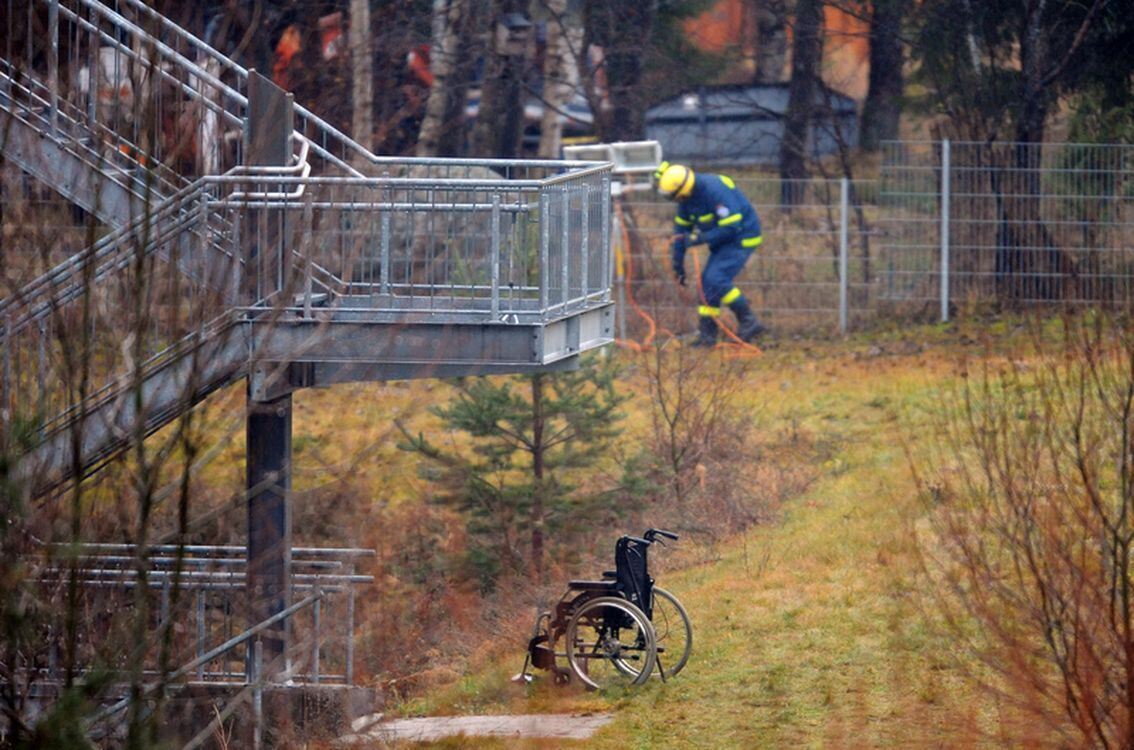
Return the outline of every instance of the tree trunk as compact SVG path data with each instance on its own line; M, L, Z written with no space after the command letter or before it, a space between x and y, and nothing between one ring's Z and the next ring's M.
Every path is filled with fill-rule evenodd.
M903 19L908 9L908 0L875 0L871 19L870 34L868 93L863 108L860 133L860 146L866 151L877 152L883 140L895 140L898 136L899 121L904 83L903 68L903 48L900 36Z
M508 50L498 49L495 41L490 41L486 57L486 67L477 117L472 136L473 157L513 158L518 155L523 133L523 117L524 99L522 83L526 56L522 54L507 54ZM490 39L494 39L495 23L505 13L524 13L526 4L523 0L492 0Z
M471 79L477 50L475 39L483 14L477 12L478 7L474 0L434 0L434 20L431 65L434 81L428 97L418 137L417 156L457 156L463 152L463 118L468 85Z
M578 84L578 77L572 50L571 35L581 36L576 29L569 26L567 16L568 0L548 0L547 5L551 17L547 25L547 41L543 75L543 90L544 110L540 127L540 141L538 155L542 158L558 158L560 154L562 127L561 113ZM579 38L575 47L582 46Z
M1001 252L1007 255L1004 270L1010 278L1010 299L1026 301L1061 299L1072 291L1070 287L1077 275L1074 258L1060 247L1048 228L1043 215L1042 154L1049 95L1044 82L1044 64L1048 54L1042 19L1044 2L1028 5L1020 35L1020 70L1019 112L1016 124L1016 144L1013 157L1014 169L1005 177L1008 184Z
M596 129L600 140L607 142L637 140L645 138L645 114L647 107L647 98L641 86L644 59L657 15L657 0L639 0L633 3L621 0L587 0L585 7L586 17L585 24L589 43L603 48L603 62L610 108L597 108L595 112Z
M532 427L533 493L531 509L531 564L534 575L537 581L541 580L543 567L545 510L544 497L544 430L543 375L536 374L531 379L532 413Z
M810 127L815 104L815 97L822 46L823 2L819 0L799 0L796 13L788 104L785 116L779 163L782 203L789 208L802 202L805 188L796 181L808 178L807 151Z
M1043 30L1042 9L1044 2L1028 4L1029 10L1025 13L1024 24L1020 34L1020 112L1016 130L1016 140L1020 143L1038 143L1043 141L1047 104L1043 70L1044 58L1047 53Z
M755 7L757 31L756 67L754 82L758 84L768 84L781 83L787 80L786 75L787 52L788 48L787 31L788 0L751 0Z
M351 58L352 88L352 137L368 150L373 150L373 59L371 39L369 0L350 0L350 15L349 38Z

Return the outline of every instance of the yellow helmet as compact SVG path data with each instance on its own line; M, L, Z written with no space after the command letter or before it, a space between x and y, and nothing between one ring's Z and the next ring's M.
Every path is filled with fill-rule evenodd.
M687 166L662 162L655 172L656 188L658 193L671 200L683 200L691 194L695 180L694 170Z

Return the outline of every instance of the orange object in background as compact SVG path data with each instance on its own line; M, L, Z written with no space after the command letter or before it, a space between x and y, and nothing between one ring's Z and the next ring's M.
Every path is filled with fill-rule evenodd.
M407 54L407 66L412 75L422 84L427 87L432 87L434 80L434 76L431 70L430 47L428 44L418 44Z
M319 18L317 24L320 31L320 38L322 58L325 62L336 59L343 53L346 43L343 27L343 13L335 12Z
M755 17L748 0L719 0L697 17L684 22L683 29L690 42L706 52L719 53L731 50L736 51L735 60L719 82L724 83L749 83L755 71L755 50L759 43ZM853 98L861 100L865 98L868 83L869 27L868 21L828 4L824 10L823 80L830 87ZM788 23L788 36L790 41L792 25Z
M286 27L282 33L275 49L276 58L272 70L272 78L277 85L286 90L292 90L288 68L291 61L302 49L301 35L298 28L293 24Z

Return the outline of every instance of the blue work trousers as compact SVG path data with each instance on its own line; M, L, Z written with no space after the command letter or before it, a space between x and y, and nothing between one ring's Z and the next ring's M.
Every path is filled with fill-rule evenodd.
M701 274L702 289L706 304L711 307L719 307L722 299L734 286L733 281L742 269L754 250L742 247L738 240L721 246L710 252L709 258Z

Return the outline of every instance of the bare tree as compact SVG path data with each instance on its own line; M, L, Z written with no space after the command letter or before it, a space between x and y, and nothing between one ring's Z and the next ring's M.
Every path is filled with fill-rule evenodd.
M601 67L605 76L610 108L594 107L596 127L601 141L641 140L645 134L646 93L641 87L644 62L658 12L658 0L645 0L629 3L616 0L587 0L585 4L586 49L593 45L602 49Z
M670 525L716 539L768 518L778 498L776 492L793 483L786 478L792 467L758 460L757 436L750 411L742 413L738 406L750 372L750 359L721 357L708 362L688 348L660 343L643 348L637 359L648 384L650 427L646 440L653 484L658 488L659 503L654 512L668 516Z
M483 157L512 158L518 154L523 134L523 111L526 94L523 79L527 56L527 47L518 41L513 43L506 37L510 32L506 21L525 18L526 0L492 0L490 17L495 25L485 56L485 75L482 84L478 113L471 137L474 156Z
M350 11L349 42L352 76L352 132L354 139L368 150L373 150L374 125L373 120L373 58L369 0L351 0Z
M928 572L944 592L938 599L960 639L990 670L986 686L1037 719L1054 736L1053 745L1104 748L1131 747L1134 728L1134 462L1134 329L1129 320L1092 315L1065 320L1060 334L1053 334L1038 322L1032 328L1036 357L1006 361L989 355L966 369L966 377L942 419L938 457L917 467L934 534L922 538Z
M804 191L798 183L808 177L808 152L817 88L822 85L819 75L823 41L823 22L824 2L820 0L798 0L794 22L789 99L784 119L779 160L779 171L782 182L781 191L783 205L788 208L802 202Z
M909 9L909 0L875 0L870 20L869 76L867 96L863 107L859 140L860 146L866 151L878 151L882 140L892 140L897 138L904 86L904 46L901 38L902 24Z
M539 156L546 158L557 158L560 154L560 146L562 131L562 111L579 85L577 56L574 52L582 47L582 29L572 22L568 12L568 0L547 0L546 5L550 17L547 26L547 42L543 73L544 86L543 91L544 109L540 127Z

